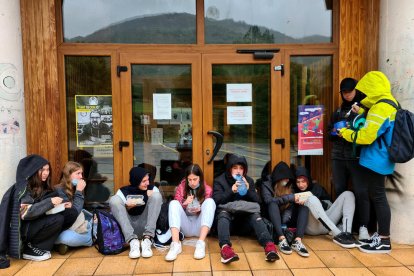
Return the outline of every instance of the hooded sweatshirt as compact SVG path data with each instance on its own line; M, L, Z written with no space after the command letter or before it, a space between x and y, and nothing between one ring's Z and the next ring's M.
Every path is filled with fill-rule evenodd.
M141 190L139 186L143 178L147 175L149 175L149 172L143 168L139 167L134 167L130 170L129 175L130 173L130 180L129 178L130 185L128 186L121 187L120 190L124 196L125 198L129 195L143 195L143 199L145 203L144 205L137 206L132 208L127 211L131 215L141 215L145 209L148 201L148 197L147 190ZM148 189L148 190L152 190L154 186L149 184Z
M263 200L266 205L271 204L269 203L276 202L279 206L286 204L290 202L294 203L294 198L293 189L291 194L284 195L279 197L275 197L275 186L277 182L283 179L289 179L289 183L286 185L290 185L295 182L295 178L289 166L285 162L281 161L275 167L272 172L272 173L264 183L261 191Z
M341 129L340 133L345 140L351 142L355 139L356 144L364 145L361 150L360 159L359 163L363 166L374 171L379 174L385 175L392 174L396 165L390 161L386 146L380 138L376 143L377 138L384 134L385 141L388 146L391 142L396 113L396 109L390 105L382 102L376 103L381 99L388 99L396 103L397 102L391 93L391 86L389 81L383 73L378 71L371 71L366 74L358 83L355 89L359 90L367 96L360 103L368 108L365 125L357 132L350 129Z
M226 167L226 171L220 175L214 180L213 193L213 198L215 201L217 206L221 204L224 204L238 200L243 200L247 201L260 203L260 199L256 191L253 179L247 176L248 166L245 157L241 157L233 154L229 157ZM231 174L231 168L236 164L243 166L244 170L243 176L245 177L249 184L249 189L245 196L241 196L237 193L233 193L232 187L236 181Z

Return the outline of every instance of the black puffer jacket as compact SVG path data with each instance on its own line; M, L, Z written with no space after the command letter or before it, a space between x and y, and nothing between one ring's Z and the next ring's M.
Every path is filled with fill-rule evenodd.
M39 155L30 155L20 160L18 165L16 175L16 183L7 190L2 199L0 207L0 255L4 257L7 253L11 257L19 259L21 258L21 246L20 223L21 225L20 216L20 204L21 200L26 193L27 182L29 177L33 175L45 165L49 162Z
M245 157L241 157L236 155L231 155L227 163L226 167L226 171L219 176L214 180L213 193L213 198L217 206L221 204L224 204L238 200L243 200L252 202L256 202L260 203L260 199L255 189L254 180L247 176L248 166ZM242 165L244 169L244 176L249 184L249 188L247 194L241 197L238 193L233 193L232 189L231 189L235 181L231 174L231 170L232 166L237 164Z
M333 112L331 118L330 123L328 126L328 131L329 137L333 144L331 156L332 159L341 160L353 160L359 158L360 147L357 146L355 156L353 153L353 143L348 142L344 139L336 135L331 134L335 123L341 121L347 121L350 126L357 115L352 112L348 118L345 118L346 113L351 110L352 106L355 102L359 103L366 96L357 90L353 101L349 102L345 100L341 93L342 99L342 103L340 108Z

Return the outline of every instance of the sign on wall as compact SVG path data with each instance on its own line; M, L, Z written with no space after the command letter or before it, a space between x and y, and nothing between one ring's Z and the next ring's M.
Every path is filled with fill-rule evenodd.
M298 108L298 155L323 155L323 105L299 105Z

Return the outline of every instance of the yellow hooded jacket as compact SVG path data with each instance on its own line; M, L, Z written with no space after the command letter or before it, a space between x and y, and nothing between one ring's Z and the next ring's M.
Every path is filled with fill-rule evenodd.
M358 131L356 140L355 142L360 145L364 145L361 150L360 160L359 163L363 166L368 168L380 174L385 175L392 174L394 170L395 164L390 161L386 147L391 143L392 135L396 113L396 109L387 103L376 103L381 99L389 99L397 103L391 92L391 86L389 80L382 72L376 71L369 72L360 80L355 88L365 94L366 98L361 101L361 104L368 108L365 125ZM349 142L353 142L356 132L353 130L344 128L340 130L340 135ZM386 146L382 140L375 141L384 134Z

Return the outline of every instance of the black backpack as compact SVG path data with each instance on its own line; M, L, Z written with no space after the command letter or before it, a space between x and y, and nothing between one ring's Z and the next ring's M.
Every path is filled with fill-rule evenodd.
M394 125L391 144L387 146L386 144L389 155L390 160L395 163L404 163L410 161L414 156L414 114L407 110L402 108L399 103L395 104L392 100L386 99L381 99L376 103L382 102L386 103L392 106L397 109ZM382 134L382 139L385 144L385 139Z
M122 230L114 216L110 213L99 209L95 209L93 218L94 220L92 232L92 237L93 243L99 252L105 255L111 255L118 254L127 249L122 231Z

